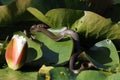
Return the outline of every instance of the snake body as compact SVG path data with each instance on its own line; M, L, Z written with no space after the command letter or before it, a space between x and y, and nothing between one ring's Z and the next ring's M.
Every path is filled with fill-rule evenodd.
M79 54L81 50L80 51L81 47L80 49L79 35L75 32L73 30L69 30L67 29L61 32L57 35L54 34L46 29L45 30L46 26L47 25L41 24L37 25L33 25L30 29L30 31L36 31L44 33L46 35L52 39L56 41L58 41L62 39L65 35L69 35L73 40L74 41L75 51L77 53L73 53L70 59L69 63L69 67L71 71L76 73L77 72L81 72L79 71L83 69L82 68L76 69L74 69L75 57L79 55L77 54Z
M69 30L67 29L61 32L57 35L54 34L45 28L47 28L47 26L43 24L38 24L40 25L33 25L30 29L30 31L36 31L44 33L46 35L52 39L56 41L58 41L62 39L65 35L69 35L74 41L75 50L71 57L70 56L69 66L70 70L75 73L78 73L83 70L88 69L92 67L95 67L94 64L93 64L90 62L86 62L81 64L79 68L76 69L74 66L77 58L77 55L78 57L81 52L81 49L79 39L79 35L75 32L73 30ZM116 65L111 67L110 67L106 69L100 68L97 69L108 72L117 73L115 72L120 72L120 65Z

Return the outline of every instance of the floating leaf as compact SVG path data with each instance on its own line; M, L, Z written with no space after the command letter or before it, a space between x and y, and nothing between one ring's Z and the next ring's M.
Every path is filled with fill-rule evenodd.
M0 6L0 11L3 13L0 13L0 25L3 25L1 26L6 25L15 21L15 22L21 20L17 18L19 17L17 16L19 16L24 13L26 9L29 5L31 2L31 0L24 0L26 1L20 0L17 0L13 1L9 4L8 5L4 5Z
M34 72L30 71L29 72L15 71L14 70L7 68L3 68L5 69L0 69L0 80L22 80L20 79L25 80L37 80L37 73L39 72L32 71Z
M62 27L66 26L67 27L71 27L72 24L84 14L82 10L78 10L66 9L53 9L49 11L44 15L48 18L49 22L50 20L51 22L54 26L53 27L61 28Z
M85 45L85 47L88 46L88 47L99 41L106 39L110 39L112 40L116 39L120 39L120 25L112 23L113 22L109 19L103 17L95 13L89 11L85 11L85 15L74 23L72 26L72 29L79 33L79 34L81 38L81 44Z
M50 70L51 70L55 67L49 66L47 66L43 65L40 69L38 73L39 73L38 76L38 80L50 80L51 76L50 78L50 72L49 74Z
M104 40L97 43L92 47L91 46L90 50L87 51L88 55L94 60L93 62L94 64L94 61L98 62L98 63L107 67L113 66L114 65L119 64L119 57L116 49L114 45L111 40L107 39L108 40ZM97 67L99 67L98 65Z
M106 69L101 69L110 73L119 73L120 71L120 64L117 64L113 65Z
M71 72L68 68L60 67L56 67L58 68L55 68L50 71L51 79L52 80L75 80L76 75Z
M107 77L106 80L120 80L120 73L115 73L117 74L113 74Z
M42 65L42 66L39 71L38 73L41 74L49 74L49 71L55 67L49 66Z
M38 10L35 8L30 7L26 9L39 20L51 27L53 27L53 26L43 13Z
M73 50L73 42L70 38L66 38L61 41L56 42L56 41L53 40L44 34L40 32L36 32L35 34L34 32L36 40L40 43L41 43L41 48L43 52L42 59L41 58L41 63L47 64L51 64L49 63L54 64L57 63L55 64L60 64L64 63L69 60Z
M106 80L106 75L101 72L97 71L87 70L88 71L84 71L80 73L79 73L76 79L77 80Z
M107 33L109 29L108 30L108 26L110 26L112 22L110 19L107 19L95 13L89 11L85 11L85 15L74 23L72 26L72 29L80 33L81 35L82 33L85 37L89 37L93 36L97 38L101 36L101 35L105 35L102 37L106 37L106 33Z

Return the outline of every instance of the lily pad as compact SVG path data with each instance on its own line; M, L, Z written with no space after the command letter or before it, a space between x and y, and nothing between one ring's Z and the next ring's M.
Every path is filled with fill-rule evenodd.
M88 71L84 71L80 73L79 73L76 79L77 80L106 80L106 75L103 73L99 71L86 70Z
M57 42L53 40L44 34L40 32L35 32L34 34L37 42L41 44L41 48L43 52L43 54L40 62L46 64L61 64L67 62L69 60L73 50L73 40L72 40L69 38L68 37L63 39L64 40L58 41Z
M34 71L32 72L33 71L29 72L15 71L11 69L7 68L3 68L5 69L0 69L0 80L22 80L20 79L25 80L37 80L37 73L39 73Z
M4 26L8 24L11 24L13 22L20 21L20 18L18 19L19 16L24 13L26 9L29 5L31 2L31 0L27 0L23 2L24 1L19 0L15 0L10 3L9 4L0 6L0 11L3 13L0 13L0 23L3 27Z
M55 68L53 66L49 66L41 65L43 66L39 69L38 76L38 80L50 80L51 76L50 78L50 73L49 73L51 69Z
M120 73L115 73L117 74L113 74L107 77L106 80L120 80Z
M85 11L85 15L78 20L72 25L71 29L75 30L74 31L78 32L81 39L80 42L81 40L81 45L87 48L89 48L95 44L95 43L105 39L117 40L115 39L119 40L120 38L120 25L116 23L114 23L110 20L112 19L106 18L105 18L93 12L87 11Z
M50 27L57 28L55 27L60 28L64 26L70 27L76 20L77 19L78 19L84 14L82 10L78 10L66 9L53 9L47 12L45 15L37 9L35 8L29 7L27 10L39 20L46 24Z
M55 27L60 28L64 26L65 28L65 26L69 28L70 28L73 23L82 16L84 15L82 14L84 14L82 10L76 10L68 9L62 8L64 9L61 8L57 8L59 9L53 9L47 12L47 13L44 15L48 18L49 22L50 20L53 25L53 27Z
M107 38L108 39L113 39L111 40L115 39L119 39L120 37L120 26L117 24L112 23L112 21L110 19L106 18L103 17L95 13L89 11L85 11L85 15L74 23L72 26L72 29L79 33L81 35L86 37L84 38L88 38L93 37L91 38L102 40Z
M76 75L71 72L68 68L60 67L56 67L58 68L55 68L51 70L50 69L51 80L75 80Z
M29 12L37 18L37 19L51 27L53 27L53 26L49 20L48 20L44 14L37 9L35 8L30 7L26 9L28 10L27 11Z
M119 64L119 56L115 47L111 40L107 39L108 40L104 40L97 43L92 47L91 46L90 50L87 51L88 55L94 60L93 62L94 64L94 61L98 62L98 63L107 67L113 66L114 65ZM99 67L98 65L97 67Z

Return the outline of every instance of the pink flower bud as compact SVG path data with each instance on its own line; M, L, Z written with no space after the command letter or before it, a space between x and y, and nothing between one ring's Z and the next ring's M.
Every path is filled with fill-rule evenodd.
M15 35L14 35L8 45L6 49L6 51L5 55L6 61L8 65L8 67L14 70L16 70L22 67L25 62L26 57L27 53L27 44L26 40L23 36Z

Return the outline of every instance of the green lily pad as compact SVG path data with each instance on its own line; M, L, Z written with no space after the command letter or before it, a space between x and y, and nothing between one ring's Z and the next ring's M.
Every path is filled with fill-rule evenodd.
M58 28L65 27L65 26L70 28L73 23L82 16L84 15L82 14L84 14L82 10L76 10L68 9L62 8L64 9L61 8L59 9L53 9L47 12L45 15L48 19L53 25L53 27L57 28L56 27Z
M105 35L102 37L106 36L105 33L110 29L106 29L109 27L106 27L112 24L110 23L112 23L110 19L107 19L95 13L89 11L85 11L85 15L74 23L72 26L72 29L80 33L80 34L84 34L85 36L86 37L95 36L96 38L100 36L101 35Z
M77 32L78 32L80 37L81 37L81 45L87 48L89 48L97 42L101 41L102 40L106 39L117 40L115 39L119 40L120 38L120 25L116 23L114 23L110 20L112 19L106 18L105 18L93 12L87 11L85 11L85 15L78 20L72 25L71 29L72 29Z
M106 80L106 75L103 73L98 71L88 70L87 71L83 71L80 73L78 75L76 79L77 80Z
M104 71L106 71L110 73L119 73L120 71L120 64L115 64L117 65L113 65L107 69L105 70L104 68Z
M29 12L37 18L37 19L51 27L53 27L53 26L43 13L39 11L39 10L35 8L30 7L26 9L28 10L27 11Z
M38 76L38 80L47 80L48 79L49 80L50 78L50 73L49 73L51 69L55 68L53 66L49 66L41 65L43 66L39 69Z
M20 79L25 80L37 80L37 73L39 73L34 71L32 72L33 71L27 72L28 71L24 72L20 71L15 71L11 69L7 68L3 68L5 69L0 69L0 80L22 80Z
M112 74L105 79L107 80L120 80L120 73L115 73L117 74Z
M70 27L76 20L77 19L78 19L83 15L83 11L82 10L78 10L66 9L53 9L47 12L45 15L37 9L35 8L29 7L27 10L39 20L51 27L55 28L57 28L55 27L60 28L64 26Z
M119 64L119 56L115 47L111 40L107 39L102 41L101 41L95 44L94 46L90 48L91 49L87 51L88 54L94 61L93 60L93 64L95 60L97 63L98 63L105 66L109 67L114 65Z
M18 19L19 16L24 13L26 9L29 5L31 2L31 0L27 0L23 2L24 1L18 0L13 0L15 1L11 1L9 4L0 6L0 11L3 13L0 13L0 25L4 26L13 22L20 21L20 18Z
M50 69L50 73L51 77L50 75L51 79L52 80L75 80L76 76L76 75L71 72L68 68L60 67L56 67L58 68L55 68L51 70Z
M120 37L120 26L117 24L113 24L111 20L103 17L95 13L89 11L85 11L85 15L74 23L72 26L72 29L79 33L81 35L85 36L87 38L91 37L95 39L101 39L99 40L103 39L107 39L105 38L109 39L113 39L111 40L115 39L119 39Z
M75 80L76 76L76 74L72 73L68 68L62 67L56 67L52 69L48 72L50 73L44 74L39 74L38 79L41 80ZM47 67L46 68L47 70ZM48 68L49 68L49 67L48 66Z
M42 61L38 61L45 64L61 64L67 62L69 60L73 50L73 40L72 40L69 38L68 37L63 39L64 40L58 41L57 42L53 40L44 34L40 32L35 32L34 34L37 42L41 44L41 48L43 52L43 54L41 60Z

